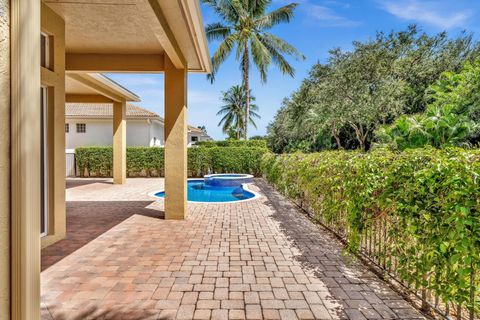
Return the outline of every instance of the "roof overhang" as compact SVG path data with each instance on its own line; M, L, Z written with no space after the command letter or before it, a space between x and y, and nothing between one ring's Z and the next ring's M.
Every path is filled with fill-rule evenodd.
M122 86L109 78L101 74L79 73L71 73L66 75L66 98L67 102L92 102L127 101L140 102L140 98L132 92Z
M49 7L64 19L65 23L66 45L66 66L67 72L162 72L165 54L177 68L187 68L191 72L211 73L211 65L207 42L198 0L43 0Z

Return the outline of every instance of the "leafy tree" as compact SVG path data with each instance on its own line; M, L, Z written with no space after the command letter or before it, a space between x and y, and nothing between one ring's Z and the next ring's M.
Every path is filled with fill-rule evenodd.
M328 80L321 83L318 87L318 92L322 98L313 105L312 112L313 116L318 118L318 124L322 127L329 130L334 138L338 147L343 147L339 136L341 128L346 127L352 128L360 149L366 149L369 137L375 128L402 113L404 105L404 93L405 83L391 74L391 64L394 58L381 43L374 42L365 44L357 43L356 50L350 53L343 53L338 50L332 52L332 62L335 66L329 74Z
M277 66L282 73L293 77L295 73L294 68L286 61L285 54L299 58L305 58L294 47L282 39L269 32L274 26L284 22L289 22L293 17L293 13L297 4L292 3L267 13L266 11L272 0L234 0L230 1L216 0L201 0L211 7L221 17L222 21L206 25L206 34L209 41L221 40L220 44L212 59L213 71L209 78L213 81L220 67L234 50L236 51L236 60L240 62L243 84L246 94L246 108L243 133L246 140L248 132L248 117L251 102L249 81L250 65L251 59L259 71L262 82L266 82L268 69L271 63Z
M411 26L405 30L398 32L378 33L374 39L364 42L354 41L352 51L346 52L336 49L330 51L330 56L327 62L314 65L309 75L292 95L284 100L272 123L268 126L268 136L269 146L276 152L287 152L295 150L312 151L336 148L352 149L359 148L368 149L373 141L373 132L381 126L390 124L400 115L424 112L432 97L426 90L438 80L444 71L458 72L465 61L472 61L479 56L479 44L473 41L471 35L464 33L453 39L442 33L431 36L420 32L416 26Z
M390 126L386 126L379 129L376 135L380 145L385 145L402 150L409 148L416 148L431 145L437 148L444 148L450 146L468 146L474 143L478 143L480 118L480 63L466 63L460 73L445 72L440 79L426 91L430 102L425 113L409 116L405 115L399 118Z
M246 134L244 131L246 127L244 123L247 99L246 91L243 86L237 85L232 87L227 91L222 93L222 101L224 104L216 114L222 117L217 126L222 126L223 132L231 138L239 139ZM256 104L251 104L249 109L249 115L248 119L250 124L257 128L253 118L260 118L257 112L259 108ZM249 94L251 101L255 101L255 97Z
M250 139L251 140L265 140L267 139L266 136L256 135L255 136L251 136Z

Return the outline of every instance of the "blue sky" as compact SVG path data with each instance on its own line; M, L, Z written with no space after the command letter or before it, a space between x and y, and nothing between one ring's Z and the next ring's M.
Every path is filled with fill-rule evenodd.
M434 0L430 1L414 0L301 0L294 1L284 0L272 0L271 9L293 2L299 3L295 17L290 24L277 26L270 31L291 43L305 55L306 59L302 61L290 60L296 71L295 78L283 75L272 66L267 83L262 85L255 69L252 70L251 83L253 94L257 99L256 103L260 108L261 119L257 121L258 129L250 128L249 135L265 135L267 125L273 118L283 99L296 90L314 63L327 61L329 49L338 47L349 51L353 40L366 40L375 36L376 31L400 30L415 22L427 33L435 33L445 30L453 37L464 29L476 35L480 34L480 25L478 18L480 11L480 1L472 0ZM206 80L205 75L193 74L189 76L188 91L189 125L205 125L209 134L217 140L225 137L217 125L220 118L216 114L221 104L220 97L222 91L226 91L230 86L241 83L241 76L238 63L233 54L221 68L213 84ZM163 116L163 75L145 74L141 75L123 74L110 74L109 76L141 97L141 106L156 112ZM210 8L202 6L204 22L207 24L218 20ZM211 54L216 48L218 43L210 43Z

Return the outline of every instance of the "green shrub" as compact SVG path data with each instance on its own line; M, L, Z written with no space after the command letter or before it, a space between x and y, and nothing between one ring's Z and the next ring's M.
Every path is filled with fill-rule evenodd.
M442 150L430 148L409 150L401 153L380 149L368 153L337 151L308 154L297 153L278 156L267 154L263 156L262 167L265 176L278 190L306 208L318 219L328 225L347 239L351 250L358 250L366 234L372 234L379 222L385 223L388 231L386 235L385 249L394 259L386 260L387 268L394 268L398 275L413 286L426 288L443 300L471 308L471 294L475 295L475 309L480 310L480 150L466 150L458 148L449 148ZM395 260L398 265L387 265Z
M210 170L212 161L211 157L210 148L196 147L198 148L192 148L188 149L188 156L187 160L188 176L193 177L203 177L203 175L208 174Z
M199 177L211 173L231 173L236 172L253 174L257 176L261 174L260 165L262 156L268 151L264 148L252 147L196 147L188 149L187 169L189 177ZM164 176L164 149L156 147L127 147L127 174L130 177L145 176ZM80 176L87 176L108 177L112 175L113 160L112 159L112 147L82 147L76 149L76 161Z
M86 148L77 148L75 152L76 165L79 169L79 175L83 177L87 175L100 176L111 176L111 172L113 165L113 161L112 159L113 155L111 147L90 147Z
M265 140L225 140L221 141L201 141L196 143L197 146L204 147L212 148L213 147L246 147L263 148L267 148L267 141Z
M227 173L235 172L252 174L257 176L261 174L261 160L263 155L268 152L266 148L250 147L214 147L209 150L211 161L211 168L214 173Z

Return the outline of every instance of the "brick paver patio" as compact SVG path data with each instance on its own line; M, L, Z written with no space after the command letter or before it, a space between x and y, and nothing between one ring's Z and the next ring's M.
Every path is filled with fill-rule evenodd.
M163 179L129 179L126 185L118 186L99 180L68 180L68 238L44 250L42 281L42 319L303 319L423 319L422 315L362 265L342 254L341 244L327 232L314 225L290 203L260 180L256 180L254 188L264 196L256 200L232 204L189 204L189 218L183 221L162 220L163 203L147 196L148 192L160 189L163 184Z

